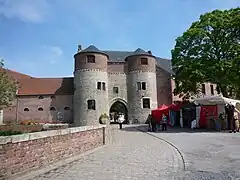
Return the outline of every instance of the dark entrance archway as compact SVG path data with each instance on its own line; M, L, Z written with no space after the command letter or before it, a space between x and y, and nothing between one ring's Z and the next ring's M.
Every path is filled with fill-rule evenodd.
M118 116L121 114L123 114L125 119L126 120L122 123L127 124L128 124L128 111L126 106L123 102L119 101L115 101L117 102L114 102L110 108L110 120L111 124L118 123Z

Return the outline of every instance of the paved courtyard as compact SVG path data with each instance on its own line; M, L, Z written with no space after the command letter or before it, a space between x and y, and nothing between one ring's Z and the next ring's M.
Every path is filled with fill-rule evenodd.
M233 133L211 132L201 132L197 130L189 130L185 132L181 130L171 130L165 133L161 132L153 133L149 133L155 136L167 140L177 146L182 153L183 154L186 166L186 170L183 176L187 179L206 179L227 180L233 179L235 180L240 179L240 133Z
M98 151L67 164L64 164L60 167L43 174L30 178L33 180L45 180L49 179L62 180L116 180L121 180L134 179L143 180L150 179L148 180L181 179L215 179L217 180L240 179L240 134L217 133L195 132L197 133L185 132L176 132L170 131L166 133L146 133L138 131L133 126L127 126L122 131L114 129L114 143L98 150ZM177 146L183 155L186 167L184 172L184 164L178 151L170 145L159 138L163 138Z

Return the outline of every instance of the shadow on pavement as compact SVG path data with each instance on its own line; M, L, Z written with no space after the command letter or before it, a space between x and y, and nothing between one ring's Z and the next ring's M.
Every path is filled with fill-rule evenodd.
M139 130L143 131L147 131L148 130L148 126L143 124L144 125L124 125L123 124L122 129L119 129L119 126L117 126L117 129L122 131L137 132L139 132Z
M227 130L218 131L214 130L206 129L195 129L187 128L173 127L168 127L167 131L158 130L155 132L153 133L229 133L229 131ZM149 131L148 130L148 125L144 124L142 125L123 125L122 129L121 130L123 131L127 131L136 132L140 130L140 131L151 132ZM116 128L120 130L119 128L119 127Z

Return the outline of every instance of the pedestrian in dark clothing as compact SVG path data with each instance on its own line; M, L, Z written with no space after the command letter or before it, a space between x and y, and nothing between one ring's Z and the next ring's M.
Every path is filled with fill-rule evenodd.
M151 120L152 132L156 132L156 123L154 118L152 116Z
M162 131L167 131L167 116L166 118L165 114L163 114L162 119Z
M152 131L152 115L150 113L147 119L147 124L149 125L148 130L148 131Z

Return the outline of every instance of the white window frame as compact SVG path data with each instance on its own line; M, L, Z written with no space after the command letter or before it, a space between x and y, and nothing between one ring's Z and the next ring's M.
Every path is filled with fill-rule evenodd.
M141 108L144 109L151 109L152 107L152 101L151 97L142 97L141 100ZM143 105L143 100L145 99L149 99L150 103L150 108L144 108Z
M146 91L147 89L147 82L145 81L138 81L136 84L136 90L139 91ZM145 90L143 90L142 85L144 82L145 84L145 88L146 86ZM138 83L140 83L140 89L138 89Z

